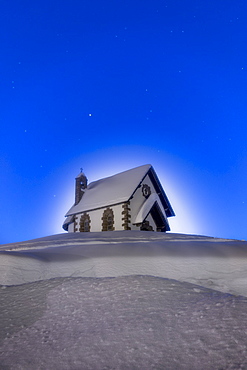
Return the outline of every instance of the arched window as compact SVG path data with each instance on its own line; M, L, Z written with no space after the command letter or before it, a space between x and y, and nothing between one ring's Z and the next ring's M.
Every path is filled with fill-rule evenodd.
M113 219L111 214L110 213L107 217L107 228L108 230L112 230L113 226Z
M89 224L89 220L87 217L84 221L84 232L89 232L90 231Z
M80 226L79 231L82 232L90 232L90 223L91 221L89 215L85 213L85 214L82 215L80 219Z
M108 208L104 211L102 219L102 231L113 231L114 229L114 217L113 210L109 208Z

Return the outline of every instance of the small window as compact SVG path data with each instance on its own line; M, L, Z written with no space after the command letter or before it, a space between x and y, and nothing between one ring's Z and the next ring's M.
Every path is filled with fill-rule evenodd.
M80 226L79 231L82 232L90 232L90 221L91 223L89 215L85 213L85 214L82 215L80 219Z
M109 216L108 214L107 221L107 230L112 230L113 228L113 219L111 213Z
M88 232L89 230L89 220L87 219L85 219L84 224L84 232Z
M109 208L108 208L104 211L102 219L102 231L113 231L114 229L114 217L113 210Z

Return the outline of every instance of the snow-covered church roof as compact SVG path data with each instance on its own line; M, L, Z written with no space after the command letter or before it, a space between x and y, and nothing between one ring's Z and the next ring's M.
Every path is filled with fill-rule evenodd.
M152 175L161 195L163 205L167 212L167 216L173 216L174 213L168 200L164 192L155 172L150 164L146 164L120 173L115 175L92 182L88 186L84 191L84 193L79 203L75 205L73 205L66 215L67 216L104 207L128 201L132 196L141 182L148 173Z

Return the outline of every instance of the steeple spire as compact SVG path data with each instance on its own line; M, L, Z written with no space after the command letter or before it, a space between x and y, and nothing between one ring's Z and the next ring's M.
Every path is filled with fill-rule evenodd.
M75 205L79 203L84 193L84 191L87 187L87 182L88 182L87 178L83 172L83 170L81 167L81 171L79 174L76 178L75 181L76 181L75 188Z

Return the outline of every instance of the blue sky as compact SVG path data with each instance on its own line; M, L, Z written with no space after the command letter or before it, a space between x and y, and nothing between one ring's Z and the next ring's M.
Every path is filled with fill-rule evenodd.
M160 0L148 1L75 1L5 1L1 3L0 21L1 57L0 163L1 177L0 183L2 212L0 223L0 243L14 242L61 232L64 215L73 202L74 192L74 179L82 166L90 181L150 162L154 167L177 215L171 222L172 231L242 239L247 239L247 203L246 176L247 156L247 47L247 6L245 1Z

